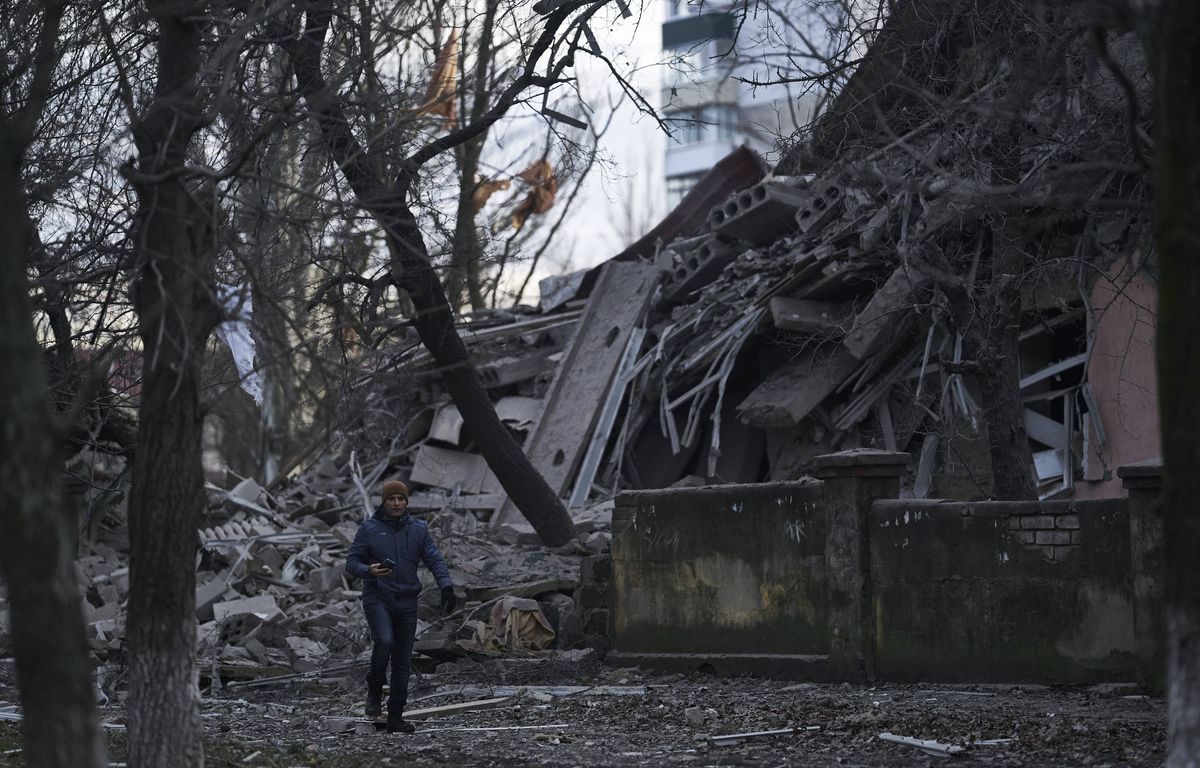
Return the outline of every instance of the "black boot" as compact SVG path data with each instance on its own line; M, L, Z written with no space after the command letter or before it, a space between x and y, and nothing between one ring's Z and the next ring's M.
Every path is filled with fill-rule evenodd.
M408 721L404 720L401 713L393 713L389 711L387 722L387 731L390 733L412 733L416 730L414 725Z
M382 713L382 686L369 686L368 689L365 713L367 717L379 717Z

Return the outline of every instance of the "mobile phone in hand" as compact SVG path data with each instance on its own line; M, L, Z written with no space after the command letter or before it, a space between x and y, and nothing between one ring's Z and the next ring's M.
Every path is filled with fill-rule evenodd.
M390 558L387 558L382 561L381 565L389 570L393 570L396 566L395 561Z

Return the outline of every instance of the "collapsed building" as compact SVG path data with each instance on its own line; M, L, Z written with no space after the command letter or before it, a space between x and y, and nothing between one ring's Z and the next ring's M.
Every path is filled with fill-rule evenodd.
M887 68L896 39L921 35L900 17L889 25L815 133L771 172L743 148L720 162L655 230L601 267L543 281L540 308L476 313L459 327L501 419L523 439L527 455L568 507L583 542L573 550L545 552L478 453L428 354L414 344L373 373L403 371L402 387L390 377L363 377L362 411L387 413L398 427L367 457L335 439L265 489L249 478L211 486L197 590L201 669L212 683L332 672L329 659L361 659L368 639L340 560L382 480L399 477L415 489L409 509L431 517L469 607L451 623L426 615L417 649L432 666L473 654L566 652L587 645L637 662L741 654L773 673L788 655L798 676L843 678L891 666L891 674L944 675L910 649L930 638L903 624L912 657L889 657L879 649L897 612L928 618L905 591L885 586L965 577L975 560L1022 564L1008 591L984 585L1021 607L1032 589L1054 595L1037 608L1130 625L1115 655L1070 636L1065 681L1139 670L1128 658L1153 658L1155 548L1149 506L1088 501L1123 495L1118 469L1159 456L1153 354L1155 286L1144 173L1130 158L1125 99L1149 100L1133 36L1113 40L1109 52L1125 69L1123 78L1099 66L1073 71L1031 93L1019 152L1020 204L1000 201L988 161L971 150L990 139L979 108L1000 97L1010 69L976 67L954 100L935 112L879 104L888 91L881 74L928 62ZM991 418L979 382L994 374L972 359L970 317L998 292L976 287L988 282L1017 284L1018 396L1037 497L1012 507L970 506L995 497L987 431L1007 426ZM120 677L122 606L127 583L118 516L91 513L81 562L93 651L104 669ZM892 551L909 547L912 520L933 521L923 533L942 569L914 581ZM1026 253L1022 275L989 269L996 229L1007 229ZM989 539L942 563L946 514L963 531L986 529ZM1040 674L1060 657L1024 649L1014 663L998 662L983 674ZM889 480L867 494L832 481L868 466ZM993 609L983 602L954 620L949 641L970 646L971 622ZM702 537L732 511L750 511L725 542ZM1153 469L1128 469L1125 486L1153 489ZM1114 563L1127 565L1115 587L1096 575ZM740 546L807 542L802 552ZM887 117L890 129L866 141L867 125ZM1053 645L1062 632L1034 623Z

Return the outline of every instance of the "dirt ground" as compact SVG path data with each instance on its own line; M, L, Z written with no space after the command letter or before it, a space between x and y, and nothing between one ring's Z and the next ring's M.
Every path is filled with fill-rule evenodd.
M363 695L358 677L223 691L205 697L202 712L210 766L354 766L358 765L599 766L861 766L992 765L1040 767L1161 765L1165 754L1165 702L1112 687L1074 688L997 685L962 686L928 685L813 685L743 678L657 676L636 670L595 667L584 673L544 663L523 671L486 665L413 678L410 709L485 698L499 686L621 686L614 695L602 687L565 696L528 689L498 707L420 721L416 735L327 732L324 718L362 715ZM882 731L967 747L963 753L947 760L877 738ZM796 734L759 737L734 746L711 745L704 736L783 729L800 728ZM114 761L122 760L124 735L114 729L109 738ZM118 707L104 708L103 720L117 725L124 720ZM16 726L4 723L1 742L11 744ZM19 754L0 757L0 765L21 765Z

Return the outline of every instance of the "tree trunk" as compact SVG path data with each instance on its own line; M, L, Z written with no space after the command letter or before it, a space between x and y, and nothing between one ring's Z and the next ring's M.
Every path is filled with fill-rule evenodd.
M447 272L446 292L449 300L459 303L466 301L474 310L483 309L487 306L480 282L483 250L476 224L473 197L477 187L475 180L478 168L482 139L475 139L465 145L461 154L459 169L460 196L458 200L450 268Z
M480 445L481 452L505 491L548 546L561 546L576 537L574 526L561 501L529 461L515 439L498 418L469 354L454 327L453 313L431 263L422 234L406 200L419 168L407 168L396 183L388 187L372 171L370 147L363 148L350 130L350 121L334 90L326 84L320 70L321 53L331 12L327 3L311 3L306 8L306 30L290 51L302 95L320 128L327 148L361 204L385 230L392 256L392 272L399 285L407 291L415 308L413 322L422 340L443 372L443 379L467 427Z
M1024 130L1022 115L1025 105L1019 102L1020 94L1031 92L1034 73L1026 67L1014 65L1010 125L994 139L988 150L992 164L992 181L997 187L1012 187L1009 199L996 207L996 220L992 221L986 288L977 299L976 314L982 324L976 336L980 347L975 352L985 374L979 377L984 414L988 428L989 451L993 474L993 496L1000 499L1033 500L1037 494L1033 476L1033 462L1024 421L1024 408L1020 388L1020 355L1021 287L1028 263L1022 239L1022 205L1017 189L1021 176L1021 146Z
M1033 462L1024 420L1024 407L1020 387L1020 355L1021 279L1027 262L1019 235L1019 211L1009 208L1003 212L1004 221L992 230L991 280L976 313L982 316L977 357L985 374L978 377L984 417L987 423L989 451L993 475L993 496L1001 499L1032 500L1037 494L1032 473ZM1011 155L1019 158L1019 149L1014 148Z
M27 217L20 173L22 144L3 131L0 135L0 255L0 392L0 455L4 456L5 475L0 487L0 568L8 589L9 611L23 719L24 760L28 765L93 767L107 765L97 719L92 673L74 567L76 521L63 503L60 440L49 399L42 351L37 342L26 274L34 234Z
M135 302L143 345L144 367L139 414L138 448L133 465L129 506L130 558L130 593L127 618L129 657L129 763L138 768L167 765L200 767L203 763L198 697L193 671L195 649L194 566L197 547L197 525L204 502L201 456L202 414L199 399L199 371L204 342L218 318L210 276L213 256L213 237L205 222L210 219L195 200L180 172L200 119L196 85L200 62L202 8L196 4L148 3L159 30L156 96L143 120L133 127L139 153L136 169L127 171L138 193Z
M1196 400L1195 384L1200 378L1200 194L1200 104L1194 96L1200 85L1200 53L1195 44L1200 31L1200 8L1194 0L1164 0L1162 25L1163 37L1157 48L1157 127L1155 183L1157 249L1161 266L1157 347L1161 421L1165 475L1163 505L1167 562L1166 614L1168 670L1168 767L1200 766L1200 570L1194 562L1200 549L1200 517L1195 506L1200 494L1200 439L1200 401Z
M561 546L576 537L575 529L561 501L528 459L523 450L498 417L466 348L454 327L452 313L439 281L429 261L416 219L405 204L376 214L393 246L393 274L412 299L415 310L413 322L423 342L441 369L444 382L487 463L513 502L548 546Z

